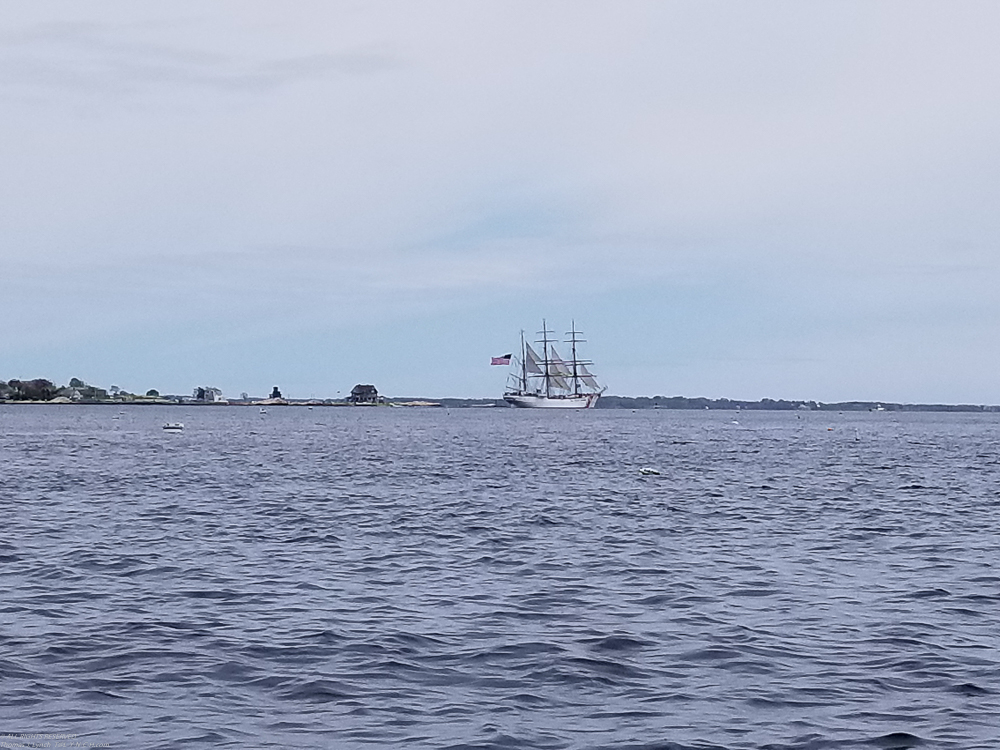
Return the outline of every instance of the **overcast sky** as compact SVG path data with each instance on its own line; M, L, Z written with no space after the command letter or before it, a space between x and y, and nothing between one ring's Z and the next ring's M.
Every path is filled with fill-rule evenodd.
M614 394L1000 403L1000 3L947 1L633 2L95 2L7 3L0 28L0 377L82 378L95 384L186 393L199 384L265 395L274 384L293 397L332 396L368 381L390 396L497 396L504 387L504 370L488 360L516 348L520 329L535 333L544 317L562 333L575 317L599 376Z

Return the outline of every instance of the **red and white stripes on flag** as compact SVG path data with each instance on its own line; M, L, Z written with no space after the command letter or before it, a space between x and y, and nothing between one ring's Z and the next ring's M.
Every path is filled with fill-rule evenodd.
M509 365L512 357L512 353L508 353L499 357L491 357L491 365Z

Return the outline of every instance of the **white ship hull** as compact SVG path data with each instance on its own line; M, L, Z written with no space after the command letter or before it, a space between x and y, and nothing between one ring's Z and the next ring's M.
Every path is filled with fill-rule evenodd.
M520 408L545 408L576 409L593 408L599 399L600 393L569 395L562 397L549 397L538 395L504 394L504 400L512 406Z

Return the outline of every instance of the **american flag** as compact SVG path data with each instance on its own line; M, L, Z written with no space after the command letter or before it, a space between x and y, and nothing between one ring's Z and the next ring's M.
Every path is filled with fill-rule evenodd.
M511 361L512 353L508 353L499 357L491 357L491 365L509 365Z

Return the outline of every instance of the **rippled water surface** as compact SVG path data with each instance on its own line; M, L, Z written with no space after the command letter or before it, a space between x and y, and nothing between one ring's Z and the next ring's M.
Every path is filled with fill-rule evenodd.
M1000 748L1000 462L1000 414L789 413L351 409L256 408L66 407L0 406L0 733L74 733L76 742L122 747L658 748L662 750L765 748ZM162 431L167 421L185 422L182 434Z

